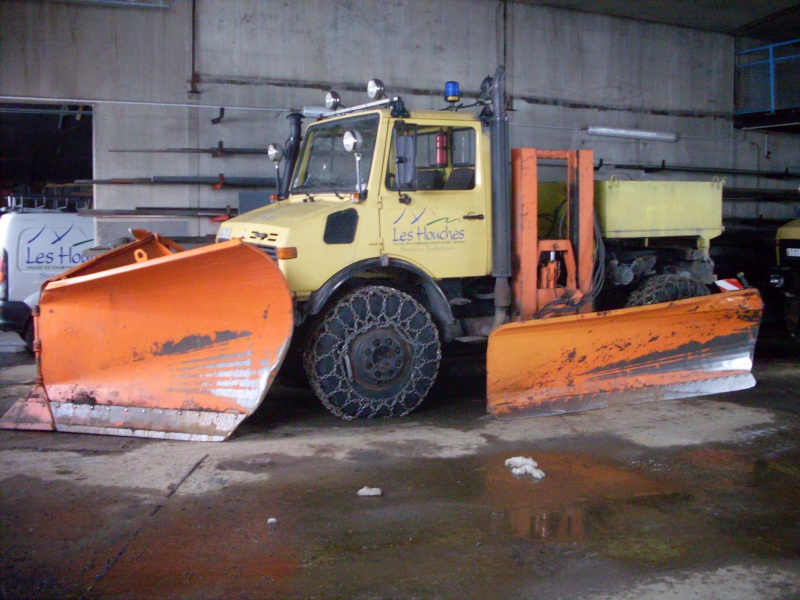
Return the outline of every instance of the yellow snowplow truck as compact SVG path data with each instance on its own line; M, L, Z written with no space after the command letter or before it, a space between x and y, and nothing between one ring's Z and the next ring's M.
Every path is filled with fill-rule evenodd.
M224 440L262 401L285 359L284 375L304 373L317 396L333 414L348 419L406 415L421 404L437 377L442 351L452 343L487 341L487 409L499 418L550 414L742 389L755 384L750 370L763 305L756 289L710 294L714 266L708 257L709 240L721 232L721 190L712 183L594 182L592 151L510 150L502 68L483 81L474 114L462 109L455 83L447 83L447 111L409 111L399 97L387 98L379 81L370 82L370 103L342 109L330 93L328 109L307 127L301 143L297 116L287 148L270 147L273 160L286 160L276 202L223 223L216 244L185 252L155 235L146 236L52 279L42 289L35 345L41 374L35 390L3 416L2 427L201 440ZM556 164L566 175L560 183L539 186L538 169Z
M784 312L786 325L794 340L800 342L800 220L793 220L779 228L776 235L776 267L773 268L770 280L771 286L781 292L784 297Z

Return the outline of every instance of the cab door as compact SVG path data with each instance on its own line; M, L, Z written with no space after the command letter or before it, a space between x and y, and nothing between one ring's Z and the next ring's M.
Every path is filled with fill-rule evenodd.
M489 272L490 190L481 173L482 157L478 149L481 132L479 124L468 122L441 125L421 120L415 121L396 122L391 138L389 158L380 201L380 219L382 254L407 260L421 267L437 278L482 276Z

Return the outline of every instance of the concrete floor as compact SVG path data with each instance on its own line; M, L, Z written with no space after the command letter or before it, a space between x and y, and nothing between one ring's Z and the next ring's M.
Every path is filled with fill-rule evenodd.
M420 411L405 419L346 424L330 416L308 393L278 388L230 441L215 444L155 441L97 436L0 431L0 598L225 598L484 599L488 598L673 599L800 598L800 440L797 348L779 331L764 334L757 349L756 389L731 394L504 423L484 416L481 357L467 356L448 362L431 398ZM0 410L26 392L35 374L27 354L0 352ZM542 481L513 477L503 462L513 456L533 457L546 474ZM363 486L382 488L382 497L358 497Z

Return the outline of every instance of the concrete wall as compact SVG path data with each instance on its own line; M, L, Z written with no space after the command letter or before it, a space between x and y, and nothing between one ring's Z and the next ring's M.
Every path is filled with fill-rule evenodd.
M0 96L94 101L96 179L148 177L154 175L271 177L275 169L262 157L213 158L207 154L117 152L124 149L211 148L221 141L228 147L265 147L269 141L284 141L288 132L285 117L289 110L322 103L325 89L336 88L349 106L365 100L364 86L369 77L381 77L392 93L401 93L411 108L438 108L444 81L459 80L467 93L477 91L481 79L503 62L508 66L508 89L513 98L512 143L547 148L592 148L604 165L661 163L739 169L800 170L797 136L739 132L732 128L734 40L726 35L520 3L487 0L387 0L286 2L255 0L197 0L194 29L191 0L170 0L169 10L116 8L13 0L0 3ZM193 207L238 206L238 190L212 190L209 186L97 185L96 207L110 209L152 206ZM151 228L170 235L205 235L217 229L208 219L106 220L97 222L101 242L119 236L130 226ZM677 144L590 136L585 129L589 124L679 133ZM603 166L597 177L710 179L711 175L654 174ZM797 181L783 182L749 177L727 178L735 187L797 187ZM189 94L194 30L194 66L200 77L198 94ZM217 126L210 122L226 106L225 118Z

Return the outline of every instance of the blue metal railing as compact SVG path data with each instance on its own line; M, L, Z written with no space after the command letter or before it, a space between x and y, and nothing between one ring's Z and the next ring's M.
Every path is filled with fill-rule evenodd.
M790 41L744 50L737 52L736 79L736 115L759 113L773 113L777 111L800 107L800 38Z

